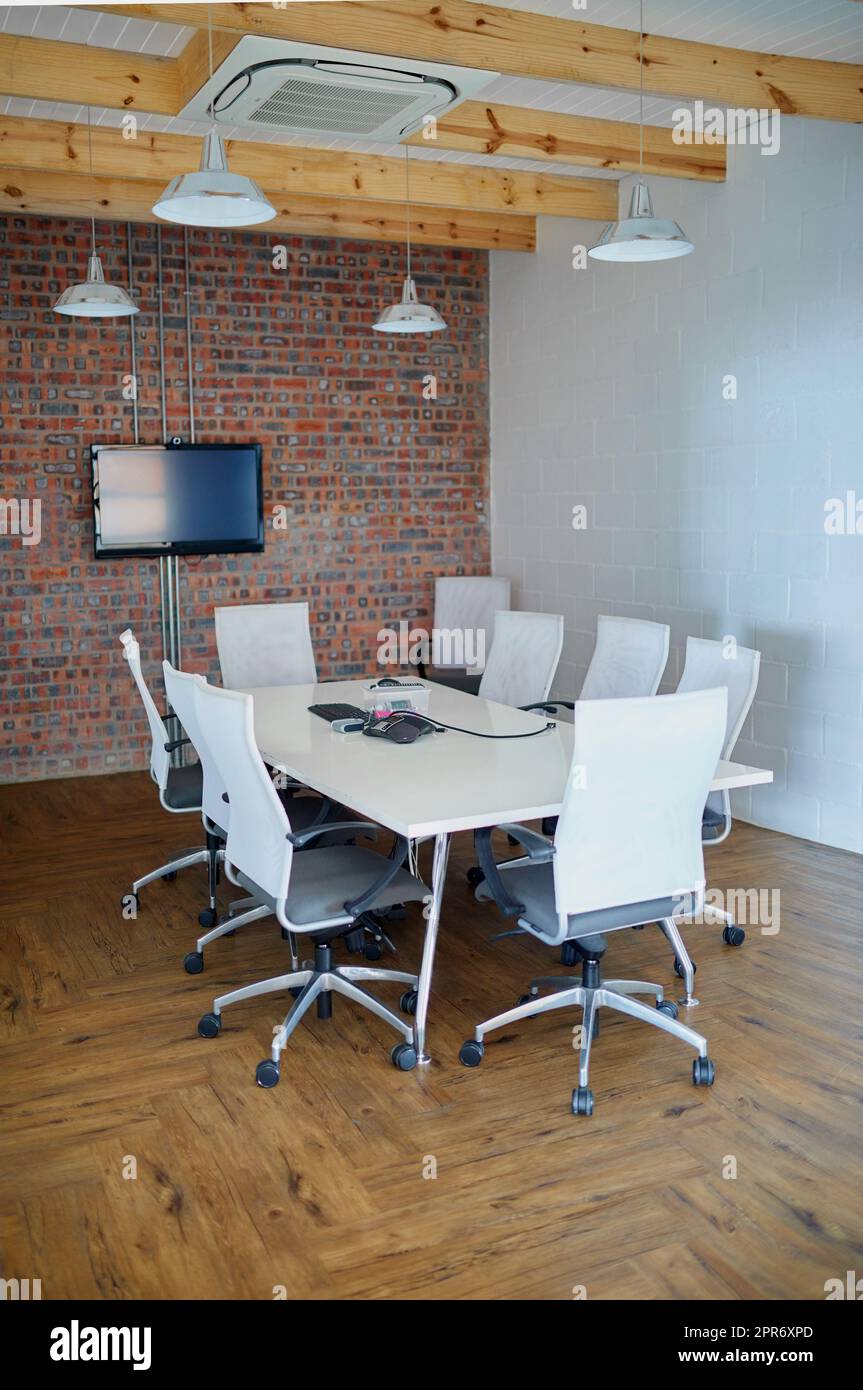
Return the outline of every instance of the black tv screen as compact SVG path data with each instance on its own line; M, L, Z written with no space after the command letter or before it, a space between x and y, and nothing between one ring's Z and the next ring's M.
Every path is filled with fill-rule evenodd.
M96 557L224 554L264 550L261 446L249 445L91 446L93 485Z

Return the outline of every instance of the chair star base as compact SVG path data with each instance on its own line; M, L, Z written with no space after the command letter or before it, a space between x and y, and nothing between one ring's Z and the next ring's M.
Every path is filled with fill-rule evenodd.
M399 1032L404 1040L392 1049L391 1060L399 1070L413 1070L418 1060L413 1027L359 985L364 982L379 981L401 983L411 987L402 995L401 1004L408 1014L416 1010L417 975L368 966L333 966L330 945L317 943L313 966L251 984L214 999L213 1012L204 1015L197 1026L201 1037L216 1037L221 1030L221 1011L229 1005L263 994L297 991L294 1003L274 1037L270 1058L260 1063L256 1070L256 1081L264 1088L275 1086L279 1079L280 1056L290 1037L312 1004L316 1004L318 1018L332 1017L332 994L339 994L365 1007Z
M474 1037L463 1044L459 1056L464 1066L478 1066L484 1055L484 1038L488 1033L547 1012L570 1007L580 1007L583 1011L578 1082L572 1098L572 1113L590 1115L593 1110L593 1094L589 1088L589 1066L591 1046L598 1032L598 1009L605 1007L630 1016L664 1030L695 1048L698 1054L693 1070L693 1083L699 1085L713 1084L716 1069L707 1054L707 1043L704 1037L677 1020L677 1005L665 1000L662 986L650 982L624 979L600 981L598 953L582 960L582 983L574 988L569 977L541 977L531 981L530 992L517 1006L482 1023L475 1030ZM653 1010L633 997L641 994L652 996L655 1002ZM551 994L539 995L539 988L550 988Z

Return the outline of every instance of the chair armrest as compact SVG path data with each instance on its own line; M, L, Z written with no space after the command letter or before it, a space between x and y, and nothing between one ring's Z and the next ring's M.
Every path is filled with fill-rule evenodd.
M368 832L370 838L375 838L378 828L374 823L363 821L344 821L342 822L325 822L296 833L288 833L286 837L295 848L301 848L312 839L322 834L352 830L364 830Z
M559 706L574 711L575 705L573 701L555 699L548 702L540 702L519 707L522 711L542 710L545 714L555 715Z
M394 879L404 863L409 851L409 843L406 837L397 836L394 842L387 868L359 897L344 903L344 908L356 919L373 907L376 899L380 894Z
M520 824L501 824L495 828L508 834L511 838L516 840L527 852L531 861L540 862L546 862L554 857L554 844L543 835Z
M166 752L171 753L180 747L191 743L191 739L186 736L164 744L164 748Z
M499 910L506 916L521 916L524 911L524 905L518 902L509 892L500 873L491 848L491 835L494 827L484 827L475 832L475 846L478 860L487 886L490 891Z

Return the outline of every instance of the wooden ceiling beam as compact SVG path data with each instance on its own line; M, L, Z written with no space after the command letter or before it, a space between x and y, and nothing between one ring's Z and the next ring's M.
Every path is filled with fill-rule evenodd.
M410 145L521 158L615 170L621 172L640 170L639 127L634 124L477 101L465 101L448 115L439 117L433 141L420 132L408 139ZM726 178L726 149L724 143L692 145L674 143L670 127L645 126L643 172L719 183Z
M391 0L360 4L346 3L233 4L161 3L88 5L84 8L205 28L211 8L214 27L233 33L250 33L410 58L458 64L505 74L634 90L639 89L639 35L636 31L461 0ZM679 98L710 98L735 106L778 109L783 113L852 122L863 122L863 65L781 56L648 34L644 38L644 90Z
M89 103L109 108L174 116L182 107L179 60L56 41L0 34L0 91L5 95L85 105Z
M164 188L162 183L0 167L0 213L102 218L135 222L157 222L151 207ZM267 224L249 230L269 236L276 234L335 237L380 242L405 241L407 230L405 210L397 205L354 198L341 200L299 196L276 197L277 217ZM411 220L411 240L416 244L530 252L535 250L535 219L511 215L499 217L456 209L424 208L414 209Z
M133 181L138 179L167 182L177 174L197 168L202 143L198 137L156 133L139 129L135 139L127 139L119 127L79 125L0 115L0 160L7 168L57 173L89 172L90 142L94 170L99 176ZM411 205L503 215L558 215L609 221L617 215L617 181L499 170L483 166L414 159L410 171ZM231 140L226 145L231 170L254 178L271 197L286 195L364 199L405 204L406 174L404 158Z

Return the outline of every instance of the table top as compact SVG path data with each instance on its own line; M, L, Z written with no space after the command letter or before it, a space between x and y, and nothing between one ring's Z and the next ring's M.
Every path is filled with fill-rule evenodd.
M573 731L571 723L556 720L552 729L532 737L496 741L454 731L422 737L412 744L400 745L362 735L334 733L326 721L308 711L313 703L344 703L365 707L360 680L252 689L256 741L263 757L273 767L394 831L411 839L512 821L521 822L559 814L572 757ZM428 681L430 690L429 717L481 733L519 734L543 729L548 719ZM772 782L772 771L720 760L711 790L731 789Z

